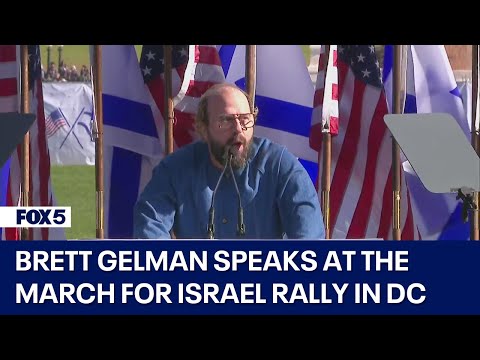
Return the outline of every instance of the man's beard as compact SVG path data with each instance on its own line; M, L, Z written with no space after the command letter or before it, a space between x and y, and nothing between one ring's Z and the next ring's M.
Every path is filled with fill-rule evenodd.
M210 149L214 157L221 165L225 166L228 156L227 151L232 145L235 141L233 139L229 141L224 145L221 144L211 138L210 139ZM232 151L231 154L233 155L231 163L233 169L243 169L250 157L250 152L251 148L252 138L248 141L242 141L243 149L242 153L236 153Z

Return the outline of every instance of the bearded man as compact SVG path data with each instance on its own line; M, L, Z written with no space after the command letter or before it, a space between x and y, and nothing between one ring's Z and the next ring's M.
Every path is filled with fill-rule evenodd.
M134 213L134 237L142 239L162 239L169 238L188 239L216 238L221 239L325 239L325 230L317 192L307 172L297 158L284 147L265 138L253 136L257 113L245 92L233 84L223 83L213 86L204 93L200 100L195 120L196 130L201 140L182 147L164 158L155 168L151 179L137 201Z

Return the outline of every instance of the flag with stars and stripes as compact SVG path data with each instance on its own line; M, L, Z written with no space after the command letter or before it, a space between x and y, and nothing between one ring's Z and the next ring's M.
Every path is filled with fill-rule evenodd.
M392 142L383 118L388 111L379 65L373 45L338 45L337 54L339 116L338 121L338 135L332 137L331 182L330 193L330 215L332 238L373 238L392 239L393 201L391 164L392 166ZM401 175L401 239L419 239L413 216L409 194L402 170ZM318 148L320 161L322 161L321 147Z
M176 147L181 147L197 139L194 130L194 119L199 99L206 90L216 83L224 83L225 79L216 47L212 45L172 45L172 96L174 100L174 141ZM163 115L165 101L164 96L165 92L164 61L164 45L143 45L140 63L145 83L148 87L156 104Z
M338 135L338 84L337 61L337 45L330 45L329 54L326 54L325 45L321 45L319 58L317 78L316 78L312 117L312 121L309 140L312 148L318 151L320 149L322 140L322 133L328 133L334 135Z
M42 87L40 52L39 45L28 45L28 60L30 113L36 114L36 119L29 131L30 136L29 151L29 170L30 178L29 205L34 206L55 206L56 202L53 192L50 175L50 158L47 140ZM19 75L20 71L20 45L0 45L0 112L19 112L21 100ZM0 205L13 206L19 206L21 197L22 172L21 168L22 160L22 145L19 145L2 171L3 175L7 177L6 188L0 189L6 193L0 197L6 202ZM38 240L60 240L65 239L64 228L29 228L29 239ZM18 240L20 236L20 228L6 228L2 233L2 239L11 240Z
M60 108L56 108L55 110L50 113L46 119L46 133L48 137L50 137L54 135L59 129L63 127L67 127L68 125L66 120L61 109Z

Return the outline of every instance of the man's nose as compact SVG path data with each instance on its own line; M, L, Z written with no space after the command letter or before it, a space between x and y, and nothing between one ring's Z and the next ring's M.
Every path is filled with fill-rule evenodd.
M245 130L242 124L239 116L236 116L235 118L234 125L235 133L240 133L244 131Z

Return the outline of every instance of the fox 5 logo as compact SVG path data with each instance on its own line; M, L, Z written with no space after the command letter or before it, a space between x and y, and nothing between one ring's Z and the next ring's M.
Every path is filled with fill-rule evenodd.
M47 227L58 227L60 228L71 227L71 207L0 207L0 226L5 227L36 227L40 228Z

